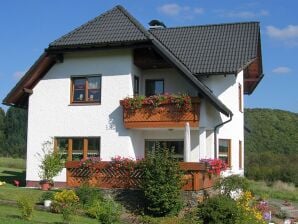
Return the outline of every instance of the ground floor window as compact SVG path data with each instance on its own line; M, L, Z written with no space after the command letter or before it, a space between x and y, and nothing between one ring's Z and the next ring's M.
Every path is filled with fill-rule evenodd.
M231 167L231 140L229 139L219 139L219 159L223 160L228 166L229 167Z
M157 145L158 144L163 147L170 148L168 149L173 149L174 153L174 157L181 161L183 161L184 149L184 141L182 140L145 140L145 156L146 154L146 153L155 149Z
M100 157L100 137L56 137L55 140L55 150L59 150L59 151L67 161L74 161L89 157Z

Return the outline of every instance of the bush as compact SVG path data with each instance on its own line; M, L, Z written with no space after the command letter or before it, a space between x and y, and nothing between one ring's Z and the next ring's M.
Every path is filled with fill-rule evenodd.
M229 197L224 195L220 195L212 198L207 199L206 201L199 205L198 210L198 217L203 220L203 224L236 224L239 219L239 210L235 201Z
M22 219L27 220L31 220L33 215L34 210L35 202L32 198L33 197L29 195L25 195L21 197L17 200L18 208L20 209L21 213L21 215Z
M40 202L42 202L42 203L46 200L53 200L54 198L54 194L56 194L52 191L48 191L46 192L45 192L42 194L40 198Z
M62 192L58 192L54 194L54 198L53 207L58 211L56 212L62 213L62 215L64 223L68 223L71 221L72 215L74 215L77 209L79 200L78 196L77 196L73 190L63 190Z
M103 200L93 201L93 203L87 210L87 215L100 221L100 223L105 224L114 224L119 223L120 215L121 208L120 207L114 200L110 199L105 199Z
M247 191L249 187L249 184L246 178L242 177L238 175L232 175L224 178L222 178L215 184L214 188L220 190L223 195L230 197L237 196L235 193L238 194L242 192Z
M62 170L64 167L64 162L65 162L62 157L62 154L59 153L59 150L54 150L51 142L48 141L44 143L42 147L43 155L42 155L38 153L38 157L39 156L41 160L41 164L39 166L40 170L39 175L42 180L45 181L53 182L53 178L59 174Z
M141 170L143 174L141 181L140 187L143 193L145 200L145 210L150 214L156 216L163 216L172 213L177 213L181 208L181 200L182 173L180 170L178 162L173 156L173 152L166 148L162 148L158 144L157 147L147 154L145 159L139 164Z
M103 199L102 193L100 190L93 187L91 187L87 184L84 184L75 190L76 195L79 197L80 204L84 206L82 207L87 207L93 204L94 201L98 201L98 200L102 201Z

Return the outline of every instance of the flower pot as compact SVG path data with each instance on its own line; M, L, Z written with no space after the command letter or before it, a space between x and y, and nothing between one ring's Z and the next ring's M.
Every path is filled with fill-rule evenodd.
M44 191L48 191L50 188L50 183L48 182L41 182L40 185L41 185L41 189Z
M51 205L52 201L50 200L45 200L44 203L44 207L49 208Z

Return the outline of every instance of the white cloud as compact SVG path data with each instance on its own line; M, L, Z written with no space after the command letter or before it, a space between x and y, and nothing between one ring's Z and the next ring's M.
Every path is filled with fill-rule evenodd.
M266 10L262 10L257 12L255 11L237 11L219 10L215 10L215 11L218 15L222 17L235 18L250 19L267 16L269 15L269 12Z
M289 25L286 27L282 28L278 28L274 26L267 26L266 29L267 33L271 38L283 41L286 45L293 46L298 46L298 25Z
M294 38L298 38L298 25L288 25L288 26L282 29L277 28L273 26L267 26L267 32L270 37L274 38L283 39Z
M204 9L202 8L194 8L194 10L193 10L195 14L203 14L204 13Z
M289 67L281 66L279 67L277 67L272 70L273 73L278 74L287 74L291 72L291 69Z
M16 80L17 80L21 79L26 72L24 71L17 71L13 74L13 78Z
M184 6L174 3L168 3L170 4L165 4L157 8L159 12L168 16L172 16L187 15L188 17L192 17L194 14L199 15L204 13L204 9L199 7L193 8L189 6Z

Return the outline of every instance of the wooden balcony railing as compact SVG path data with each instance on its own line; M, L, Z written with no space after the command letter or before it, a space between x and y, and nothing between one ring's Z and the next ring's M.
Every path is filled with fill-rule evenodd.
M141 171L137 169L132 170L128 169L120 169L118 170L111 166L111 162L101 161L92 166L92 168L88 167L81 167L79 161L72 161L66 162L67 174L67 186L72 187L77 187L84 183L87 183L93 186L110 189L111 188L130 188L134 189L138 188L140 182L142 177ZM207 171L207 167L206 163L179 162L179 164L181 169L184 173L183 180L184 185L183 185L182 189L186 191L196 191L211 187L213 186L213 177L210 176Z
M192 97L191 99L192 105L192 109L189 111L185 111L177 108L174 103L163 103L159 106L157 108L153 108L149 105L145 104L142 105L142 108L132 111L128 109L123 108L123 120L125 128L169 128L184 127L187 121L191 127L199 127L199 121L200 101L199 97Z

